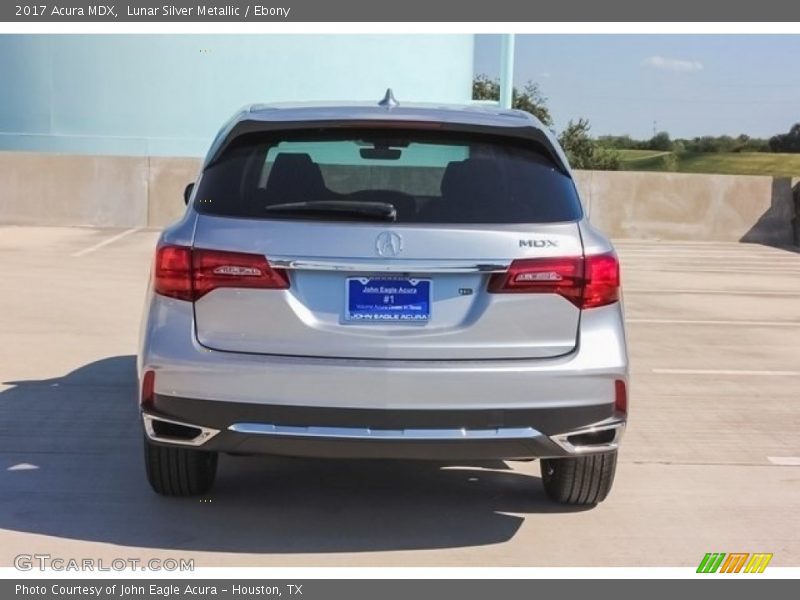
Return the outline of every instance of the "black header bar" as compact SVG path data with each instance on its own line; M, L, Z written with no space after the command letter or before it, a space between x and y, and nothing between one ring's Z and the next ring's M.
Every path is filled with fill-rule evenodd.
M30 1L17 0L0 4L0 21L11 22L315 22L709 22L800 22L800 3L783 0L761 0L757 2L741 0L671 0L667 2L644 2L640 0L569 0L558 2L547 1L495 0L488 2L456 2L452 0L406 0L380 3L374 0L264 0L260 2L224 0L189 1L185 0L159 1L147 0L119 3L109 0L107 4L91 3L84 0Z

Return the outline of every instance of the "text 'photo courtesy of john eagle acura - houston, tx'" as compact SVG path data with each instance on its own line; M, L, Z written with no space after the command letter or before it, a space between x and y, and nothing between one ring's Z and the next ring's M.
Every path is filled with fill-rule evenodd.
M219 453L341 458L427 459L452 461L540 459L544 491L557 503L592 505L603 500L611 488L627 412L628 369L618 259L609 241L588 223L565 155L549 130L527 112L483 106L414 105L398 102L389 90L381 102L326 105L254 105L241 110L221 129L210 147L197 182L186 187L186 214L159 236L142 326L138 368L147 475L154 490L165 495L201 495L213 486Z

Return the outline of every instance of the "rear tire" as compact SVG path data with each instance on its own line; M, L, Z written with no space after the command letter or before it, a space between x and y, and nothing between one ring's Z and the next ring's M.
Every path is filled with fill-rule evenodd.
M145 463L148 481L155 492L161 495L170 496L189 496L202 494L210 490L213 486L216 474L218 457L217 453L198 450L190 448L163 446L152 443L149 439L145 438Z
M604 500L612 487L615 473L617 458L617 450L611 452L574 457L541 460L541 468L542 480L546 494L552 500L561 504L574 505L594 505Z

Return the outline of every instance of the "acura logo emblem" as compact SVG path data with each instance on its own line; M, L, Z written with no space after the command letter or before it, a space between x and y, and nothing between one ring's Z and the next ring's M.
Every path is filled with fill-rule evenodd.
M403 249L403 241L401 236L392 232L383 232L376 238L376 251L380 256L391 257L399 255Z

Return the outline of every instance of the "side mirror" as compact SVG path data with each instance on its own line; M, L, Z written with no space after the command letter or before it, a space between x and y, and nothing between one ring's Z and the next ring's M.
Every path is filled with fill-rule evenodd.
M187 185L184 190L184 200L186 205L188 205L190 199L195 185L195 183L193 182Z

